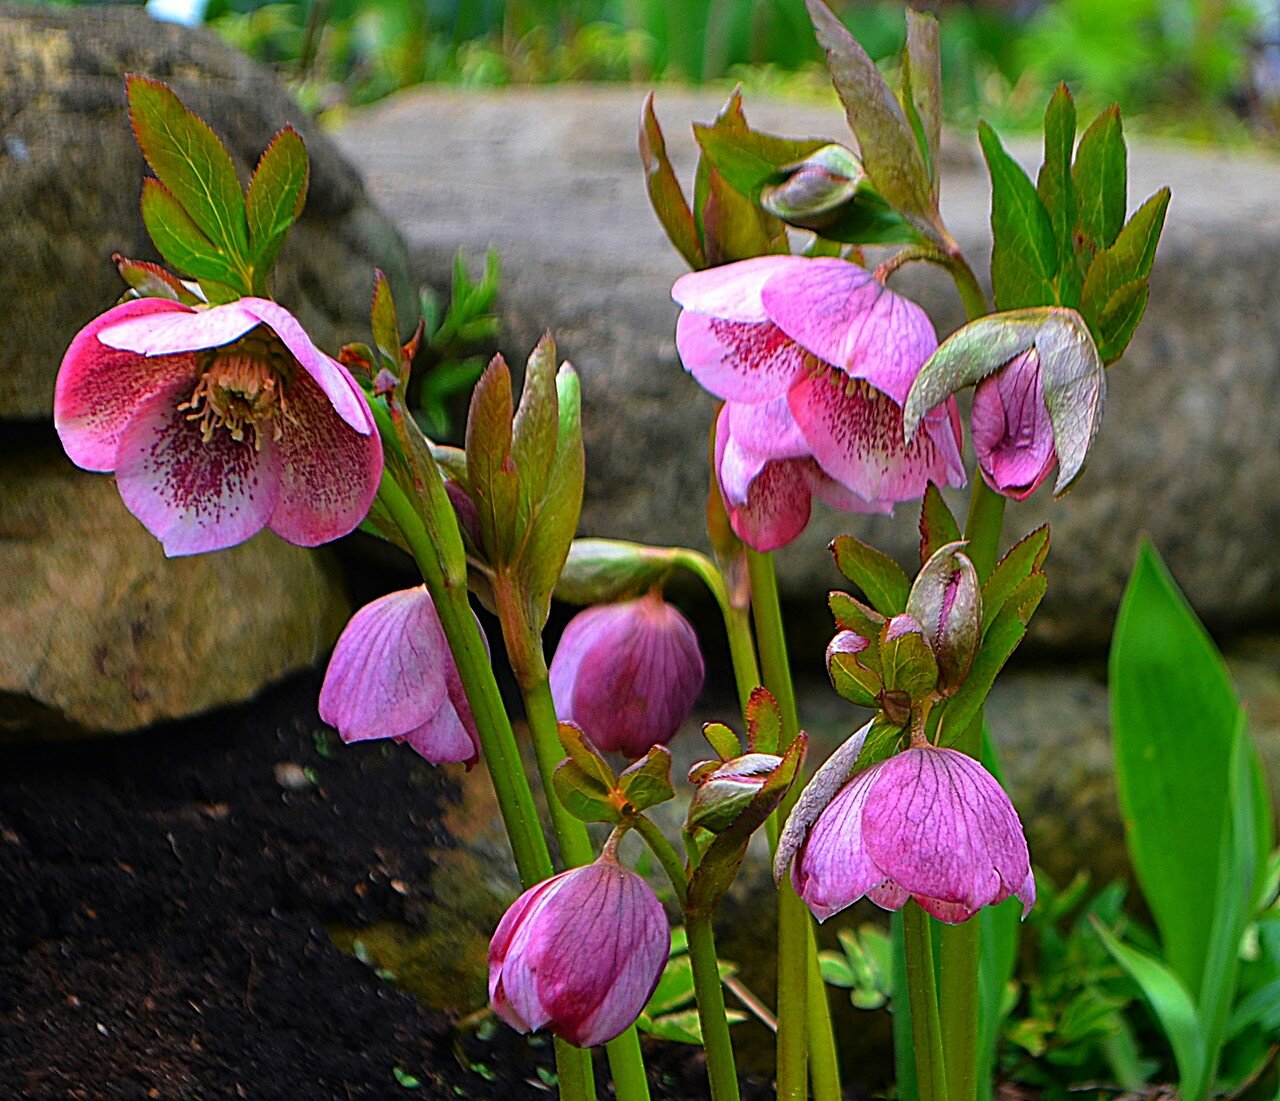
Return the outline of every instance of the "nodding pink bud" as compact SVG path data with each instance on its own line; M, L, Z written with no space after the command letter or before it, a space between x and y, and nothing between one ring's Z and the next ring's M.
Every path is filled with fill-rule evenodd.
M407 743L431 763L475 762L479 753L478 733L457 668L427 589L419 587L386 595L361 608L348 623L336 645L320 692L319 709L322 720L337 728L345 743L386 737Z
M653 746L667 744L690 713L703 684L705 671L695 632L684 616L655 590L638 599L592 607L576 615L567 626L550 665L550 685L559 719L579 725L597 748L639 759Z
M781 763L782 758L774 754L749 753L723 763L706 773L700 774L687 817L687 828L701 827L713 832L720 832L728 828L749 804Z
M977 384L971 414L971 428L974 447L983 478L993 490L1015 500L1021 500L1031 495L1047 477L1057 463L1053 429L1045 399L1040 358L1034 346Z
M980 642L982 613L981 588L972 561L960 551L964 544L958 541L939 548L930 558L913 583L905 610L920 623L933 650L938 666L938 689L944 696L953 693L967 677Z
M635 1021L655 990L670 951L670 932L665 913L653 891L639 875L603 856L598 862L558 874L523 893L502 918L492 940L488 957L490 1002L496 1014L522 1034L543 1028L579 1047L591 1047L613 1040Z
M818 228L831 222L839 208L853 198L865 176L861 162L850 150L837 144L830 144L820 148L805 159L783 167L778 174L781 179L762 188L760 196L761 207L785 221L810 228Z
M952 924L966 921L980 909L1015 895L1023 902L1024 917L1035 901L1035 889L1026 842L1018 816L1002 787L978 762L958 751L927 746L912 748L859 772L829 801L809 827L790 867L795 888L820 922L865 896L886 910L899 910L910 897L938 920Z

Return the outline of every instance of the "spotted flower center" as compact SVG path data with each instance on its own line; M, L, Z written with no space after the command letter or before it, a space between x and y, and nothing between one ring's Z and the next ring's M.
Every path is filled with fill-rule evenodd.
M198 422L204 442L210 443L219 428L225 429L236 443L248 442L259 451L268 432L273 440L281 439L288 416L286 392L292 371L286 355L272 343L251 336L212 352L189 400L178 407L187 413L187 420Z

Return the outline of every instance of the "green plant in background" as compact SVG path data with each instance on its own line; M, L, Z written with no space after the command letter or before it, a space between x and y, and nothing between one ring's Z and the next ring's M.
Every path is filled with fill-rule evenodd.
M637 1027L640 1031L665 1040L702 1046L703 1038L696 1003L696 992L692 961L689 957L687 931L681 926L672 930L669 960L654 992L637 1022ZM733 979L737 971L736 965L720 960L717 965L723 983ZM728 1009L726 1015L731 1025L747 1019L747 1013Z

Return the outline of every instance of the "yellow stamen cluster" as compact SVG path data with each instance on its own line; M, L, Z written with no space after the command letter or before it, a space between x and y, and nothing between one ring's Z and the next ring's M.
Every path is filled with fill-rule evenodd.
M179 406L179 410L187 411L187 420L198 421L204 442L210 443L218 427L224 427L238 444L251 436L255 450L261 450L264 431L269 430L274 441L281 439L287 414L285 390L292 373L287 356L274 342L268 343L251 335L247 338L212 352L190 399Z

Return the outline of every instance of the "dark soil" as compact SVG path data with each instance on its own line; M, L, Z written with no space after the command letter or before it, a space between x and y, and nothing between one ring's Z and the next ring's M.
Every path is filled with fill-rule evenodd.
M432 891L429 852L449 844L437 820L451 793L450 771L433 769L399 746L343 747L315 717L316 678L303 676L271 692L256 704L135 736L0 750L0 1098L97 1100L243 1098L251 1101L449 1097L516 1099L551 1096L543 1080L553 1068L550 1044L500 1029L488 1041L458 1040L448 1019L380 980L369 967L333 948L324 926L419 921ZM656 1095L679 1098L706 1094L699 1051L671 1044L656 1053Z

